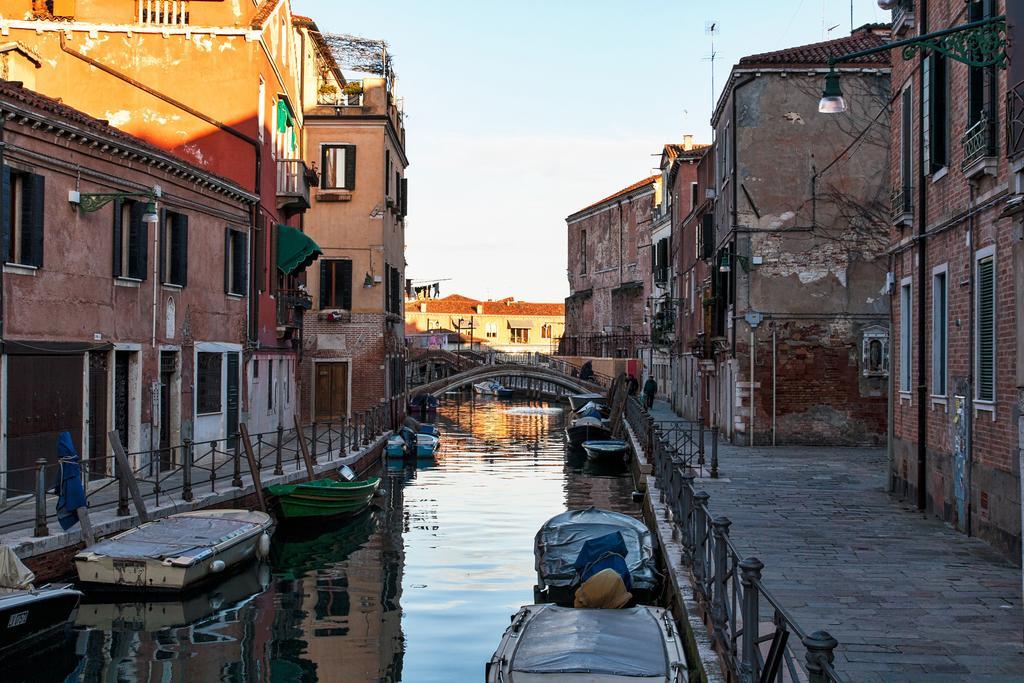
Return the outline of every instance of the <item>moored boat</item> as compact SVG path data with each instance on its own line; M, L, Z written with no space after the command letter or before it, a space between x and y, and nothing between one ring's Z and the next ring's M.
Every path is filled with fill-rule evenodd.
M495 383L491 381L483 381L472 385L475 393L482 395L496 395Z
M1 665L5 657L21 652L67 627L74 619L82 594L67 584L54 584L39 587L0 593L0 660Z
M586 451L588 459L595 460L622 460L626 455L629 447L625 441L617 440L589 440L582 443L582 447Z
M429 423L424 423L419 426L418 434L425 434L436 437L440 442L441 436L441 432L435 424Z
M408 444L401 434L392 434L388 439L385 446L385 455L389 458L403 458L406 454Z
M611 437L611 433L607 426L601 419L593 417L582 417L572 421L565 431L567 439L572 446L581 446L585 441L592 440L606 440Z
M572 411L578 411L585 405L590 402L603 403L607 400L604 395L597 393L585 393L583 394L573 394L567 395L570 405Z
M418 394L410 398L407 406L410 413L419 414L423 414L436 412L439 404L437 397L427 393L422 394Z
M417 458L430 458L434 456L439 447L440 443L439 438L430 434L420 433L416 435L415 450Z
M571 605L576 588L580 585L582 578L575 565L588 541L598 539L617 532L621 535L626 551L624 558L630 577L630 589L638 601L656 598L657 576L655 568L653 535L642 521L621 513L592 507L564 512L551 518L540 528L535 537L535 561L539 594L548 601Z
M98 584L108 588L147 591L181 591L217 577L269 551L269 530L272 525L272 518L264 512L233 509L192 511L176 514L141 525L93 545L75 555L74 561L80 582L88 584Z
M275 499L282 519L286 520L330 517L351 516L359 513L369 505L377 491L381 481L379 477L372 477L361 481L343 481L326 478L295 484L280 484L271 486L266 489Z
M485 668L485 680L489 683L541 683L545 681L564 683L600 682L605 683L647 681L661 683L680 683L687 679L687 666L682 640L670 613L658 607L640 606L624 609L577 609L546 605L529 605L521 608L507 628L497 649Z

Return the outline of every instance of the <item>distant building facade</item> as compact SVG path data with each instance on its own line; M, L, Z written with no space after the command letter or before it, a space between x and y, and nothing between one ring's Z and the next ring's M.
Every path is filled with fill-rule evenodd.
M407 301L405 305L406 334L421 341L426 336L426 345L418 343L420 348L439 348L447 350L470 349L484 351L554 353L564 333L565 321L565 306L560 303L537 303L517 301L511 297L495 301L481 301L455 294L439 299L422 298Z

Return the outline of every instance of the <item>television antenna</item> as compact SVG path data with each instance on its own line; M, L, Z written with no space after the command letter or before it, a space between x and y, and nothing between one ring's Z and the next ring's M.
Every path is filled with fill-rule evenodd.
M714 64L718 54L715 50L715 37L719 31L719 22L716 20L708 20L705 24L705 34L709 36L711 50L709 56L704 58L703 61L709 61L711 70L711 107L714 111L715 101L715 73Z

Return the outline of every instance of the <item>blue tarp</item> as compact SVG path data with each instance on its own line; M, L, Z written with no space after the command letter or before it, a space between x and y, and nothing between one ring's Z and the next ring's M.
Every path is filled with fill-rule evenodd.
M595 574L605 569L614 569L622 578L627 591L632 589L632 583L630 571L625 559L628 552L626 545L621 533L617 531L586 541L583 545L574 563L575 568L581 584Z
M58 436L58 462L60 467L59 478L53 491L58 494L57 511L58 521L63 529L67 530L79 522L77 509L86 507L87 503L81 474L80 457L73 443L70 432L64 431Z

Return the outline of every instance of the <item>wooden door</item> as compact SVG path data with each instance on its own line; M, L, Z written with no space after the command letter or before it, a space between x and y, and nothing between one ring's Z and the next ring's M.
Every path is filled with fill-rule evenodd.
M89 366L89 434L88 471L92 477L103 477L110 471L108 455L111 451L108 445L107 436L108 396L108 383L109 357L106 351L90 352L88 356Z
M169 470L173 465L174 458L171 441L172 403L173 398L171 390L177 365L177 353L164 351L160 355L160 420L159 433L160 467L161 471Z
M314 420L318 422L337 422L348 415L348 363L342 362L316 363L315 401Z

